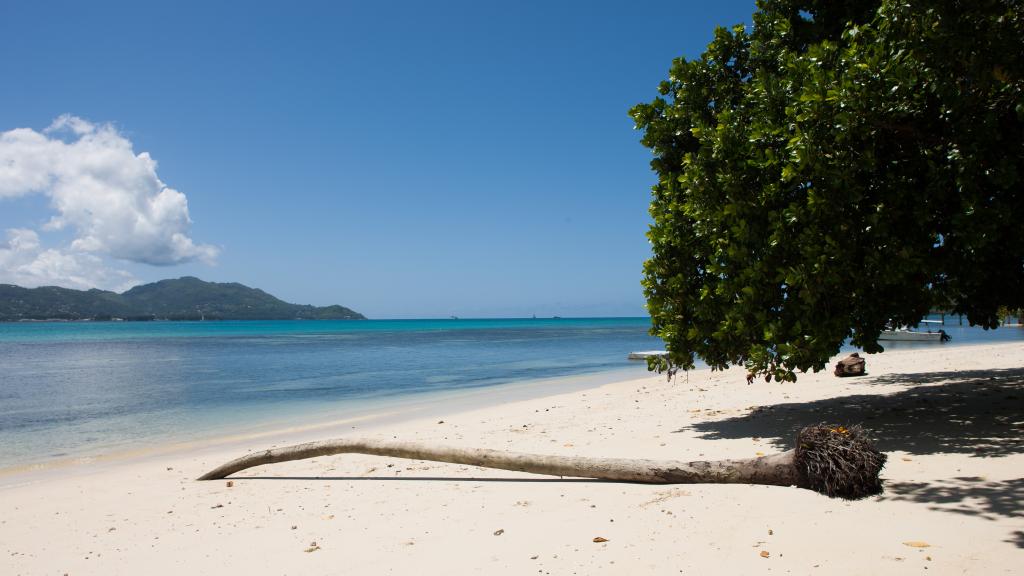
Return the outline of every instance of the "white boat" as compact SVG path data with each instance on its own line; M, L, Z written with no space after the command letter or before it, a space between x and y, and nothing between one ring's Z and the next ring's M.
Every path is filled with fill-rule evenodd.
M644 351L630 352L628 356L628 360L645 360L650 357L654 357L665 356L668 354L666 350L652 350L650 351Z
M930 330L926 331L919 331L911 330L905 327L901 327L893 330L883 330L878 339L880 340L897 341L936 342L944 342L950 340L950 336L945 331L940 329L935 331ZM941 324L941 321L927 320L922 320L921 324Z

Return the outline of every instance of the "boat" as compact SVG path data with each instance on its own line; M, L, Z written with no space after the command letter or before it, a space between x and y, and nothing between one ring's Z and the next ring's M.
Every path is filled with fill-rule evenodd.
M928 342L944 342L948 341L952 338L942 329L934 330L920 331L912 330L907 327L901 327L893 329L883 330L879 336L878 340L899 341ZM942 324L942 322L937 320L922 320L920 324Z
M656 357L667 356L667 351L663 350L651 350L649 351L644 351L630 352L628 356L628 360L645 360L651 357Z

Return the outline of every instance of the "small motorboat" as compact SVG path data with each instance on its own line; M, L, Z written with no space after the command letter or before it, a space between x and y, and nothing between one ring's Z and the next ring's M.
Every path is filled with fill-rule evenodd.
M900 327L895 329L883 330L878 339L880 340L897 341L930 342L948 342L951 338L943 329L922 331L913 330L907 327ZM942 321L932 320L922 320L920 324L942 324Z
M627 355L629 360L645 360L650 357L654 357L667 356L667 351L663 350L650 350L648 351L643 351L631 352Z

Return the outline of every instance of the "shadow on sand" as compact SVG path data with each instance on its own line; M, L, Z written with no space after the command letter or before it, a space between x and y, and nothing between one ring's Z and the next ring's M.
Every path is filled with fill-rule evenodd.
M991 481L978 477L957 477L946 480L929 482L889 482L885 484L886 490L884 500L913 502L927 504L929 509L980 517L993 521L1000 517L1013 518L1024 518L1024 478L1001 481ZM1024 549L1024 531L1015 531L1006 541Z
M860 394L799 403L786 403L760 407L745 416L692 424L676 432L695 430L703 439L734 439L761 436L781 450L792 448L797 429L821 422L847 424L862 423L870 432L878 448L884 451L902 451L919 455L950 453L969 454L974 457L1001 457L1024 452L1024 368L887 375L851 381L866 387L881 384L896 384L913 386L900 392L885 394ZM883 499L927 504L931 509L992 519L1024 517L1024 478L997 482L975 477L955 477L947 480L923 483L888 482ZM1024 531L1016 531L1006 541L1024 549Z
M866 386L877 384L902 384L914 387L891 394L859 394L807 402L787 403L759 407L746 416L693 424L677 431L695 430L705 439L732 439L762 436L781 450L792 448L796 431L802 427L822 422L847 424L861 423L869 430L878 448L884 451L905 451L912 454L967 453L977 456L1002 456L1024 452L1024 369L997 369L993 370L888 375L853 381Z

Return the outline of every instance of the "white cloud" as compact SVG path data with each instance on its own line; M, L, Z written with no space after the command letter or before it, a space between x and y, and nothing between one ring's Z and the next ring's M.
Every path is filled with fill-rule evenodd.
M134 277L127 272L110 268L99 256L86 253L67 252L42 246L38 235L34 230L17 228L6 230L7 241L0 243L0 282L29 287L56 285L72 288L83 289L98 287L122 291L138 283Z
M156 174L157 163L145 152L135 154L130 141L109 124L97 125L77 117L65 115L58 118L43 132L22 128L0 132L0 199L35 194L46 194L55 213L43 229L50 230L69 229L75 235L68 251L39 251L34 264L43 276L64 270L69 273L88 260L87 256L108 256L123 260L154 265L170 265L199 260L213 264L219 251L215 246L195 243L189 235L190 220L186 195L165 185ZM25 252L11 248L13 240L8 240L8 254ZM26 230L18 229L15 233L23 242ZM39 259L49 252L53 252L44 263Z

